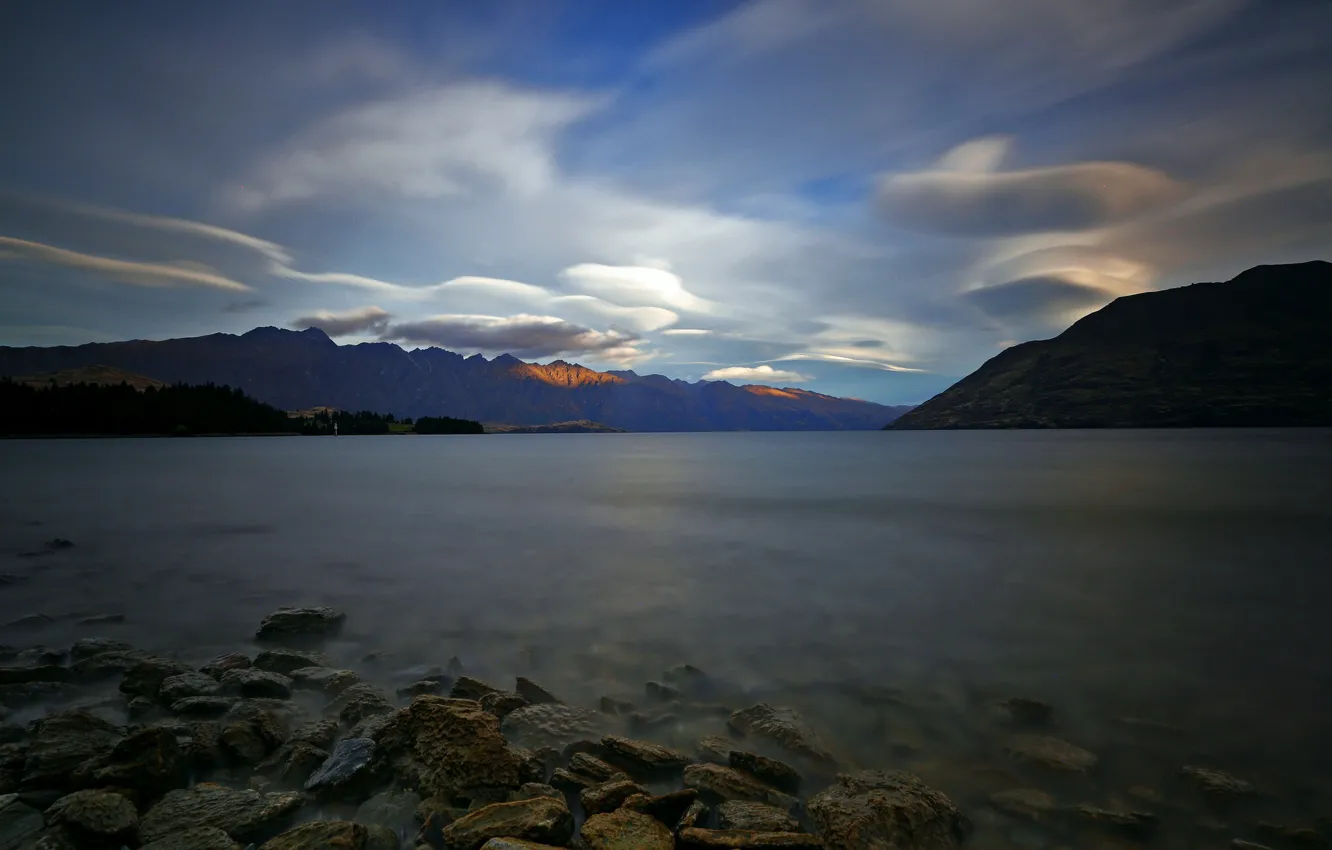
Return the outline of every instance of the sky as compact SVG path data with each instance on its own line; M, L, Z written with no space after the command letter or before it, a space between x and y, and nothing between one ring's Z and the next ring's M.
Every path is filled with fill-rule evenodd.
M345 345L376 340L664 375L791 386L899 405L924 401L1014 342L1049 337L1118 296L1228 277L1257 264L1332 259L1332 0L643 0L633 3L592 0L234 0L224 3L19 1L7 4L0 42L0 345L56 345L243 332L257 326L319 327Z

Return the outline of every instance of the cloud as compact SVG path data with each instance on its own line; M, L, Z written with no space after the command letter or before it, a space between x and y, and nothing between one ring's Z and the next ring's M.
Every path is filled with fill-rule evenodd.
M330 336L337 337L369 332L381 333L385 331L392 317L390 313L377 306L366 306L342 312L319 311L307 316L300 317L292 321L291 325L299 329L318 328Z
M1100 308L1115 298L1115 293L1098 287L1080 284L1058 276L1045 276L1020 279L967 292L964 297L989 315L1001 320L1027 321L1033 319L1053 320L1057 323L1067 323Z
M882 370L882 371L908 373L924 373L929 370L901 366L878 360L859 358L836 354L825 351L799 352L778 358L779 361L817 361Z
M598 317L610 320L613 326L623 326L644 332L660 330L674 324L679 320L678 313L659 307L622 307L588 295L568 295L551 297L549 303L560 309L573 309L585 311Z
M506 317L496 316L451 314L392 324L383 333L383 338L441 346L454 350L510 353L519 357L538 358L559 355L599 354L605 358L621 360L641 357L644 353L634 348L641 338L634 335L615 331L600 332L556 317L520 314Z
M695 328L673 328L662 331L663 335L680 336L702 336L711 334L712 330Z
M615 266L592 263L582 263L564 269L560 274L561 278L575 286L621 305L655 305L693 312L709 312L710 305L686 290L680 277L665 268L645 266Z
M714 381L736 381L742 383L750 383L780 381L791 382L805 382L814 379L793 371L779 370L765 364L753 367L733 366L713 370L703 375L703 380Z
M970 142L946 154L939 167L928 171L882 175L877 190L877 209L890 221L904 228L954 236L986 237L1049 231L1073 231L1102 226L1162 207L1181 197L1182 187L1163 172L1126 162L1086 162L1010 171L986 171L999 163L998 146L984 142Z
M153 263L128 261L76 252L41 243L0 236L0 259L7 259L51 264L99 274L111 280L136 286L173 288L184 287L200 287L231 291L248 291L251 287L199 265Z

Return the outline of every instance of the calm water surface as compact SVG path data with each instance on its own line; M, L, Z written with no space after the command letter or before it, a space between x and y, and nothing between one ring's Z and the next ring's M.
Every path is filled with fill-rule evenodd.
M1187 759L1226 768L1275 792L1274 816L1298 825L1331 811L1332 700L1332 431L1086 432L594 435L42 441L0 441L0 572L16 578L0 587L0 623L43 612L53 623L0 627L3 643L63 645L100 633L192 659L241 648L263 615L283 604L329 604L349 612L347 631L329 651L354 668L369 650L388 651L400 666L442 664L453 654L486 679L527 674L574 702L635 693L670 664L691 662L760 698L797 704L853 765L912 768L964 800L982 799L997 775L1023 771L1002 757L992 701L1017 694L1055 703L1061 736L1102 754L1102 767L1071 801L1114 804L1131 784L1174 794L1173 771ZM1049 840L978 819L992 843L1040 846ZM1122 717L1150 718L1181 729L1146 741ZM76 542L72 550L24 558L55 536ZM123 626L79 626L80 617L124 613ZM712 730L686 725L660 733L677 744Z

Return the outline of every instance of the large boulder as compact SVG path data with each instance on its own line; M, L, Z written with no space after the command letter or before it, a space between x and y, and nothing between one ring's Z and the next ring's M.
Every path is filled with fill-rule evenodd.
M235 840L246 842L260 840L280 831L284 824L304 804L304 795L294 792L264 794L253 790L238 790L204 782L191 788L172 790L144 814L139 824L139 838L142 843L152 842L192 828L213 827L223 830Z
M133 840L138 826L138 817L134 804L122 794L97 790L82 790L60 798L46 812L47 825L57 828L68 837L76 847L114 847Z
M280 642L303 641L333 636L340 631L345 621L345 614L328 607L284 607L267 616L256 631L256 639L261 641Z
M731 714L728 724L733 730L742 735L766 740L792 753L819 764L831 767L836 765L835 757L800 713L792 708L761 703Z
M73 774L73 782L80 787L115 787L133 789L142 802L153 801L169 790L186 786L188 778L188 766L185 754L172 730L162 727L148 727L135 732L118 742L107 755L84 762Z
M729 800L717 806L718 824L719 828L725 830L742 830L772 832L801 832L798 821L785 810L762 803L738 800Z
M678 846L687 850L824 850L825 844L813 835L796 832L770 832L746 830L712 830L693 827L680 830ZM891 845L875 845L875 850L890 850Z
M503 732L507 738L520 746L531 748L546 746L560 747L571 742L584 739L598 739L609 731L607 718L599 713L559 703L548 703L531 705L511 711L503 720Z
M888 847L904 850L933 850L958 846L972 830L970 822L949 798L910 773L870 771L838 775L836 783L808 800L807 810L829 850L877 850Z
M396 850L398 842L396 834L386 827L343 821L313 821L295 827L265 842L259 850Z
M605 760L622 767L632 775L643 777L652 777L668 775L680 771L693 760L686 754L660 745L618 736L607 736L600 739Z
M591 850L674 850L674 837L669 829L656 819L640 813L623 809L614 812L592 816L582 825L581 838Z
M445 827L442 832L444 846L449 850L478 850L490 839L503 837L520 839L562 846L568 843L574 832L574 817L563 801L543 796L521 801L494 804L472 811Z
M200 827L185 830L140 846L140 850L241 850L241 846L230 837L225 831L215 827Z
M745 800L773 805L788 811L796 810L799 804L797 799L761 782L755 778L732 768L708 763L691 765L683 771L684 786L700 791L701 795L714 800Z
M21 783L25 789L64 789L69 787L71 775L84 761L106 755L121 738L122 729L87 712L77 710L48 716L39 722L27 751Z
M419 771L426 794L464 793L475 788L517 788L523 781L522 760L508 746L501 732L498 718L482 709L477 702L433 696L419 696L406 708L394 713L375 738L400 776Z
M341 797L362 792L373 785L375 778L375 766L376 745L373 740L361 738L357 739L345 739L337 744L333 752L305 783L305 790L322 796Z

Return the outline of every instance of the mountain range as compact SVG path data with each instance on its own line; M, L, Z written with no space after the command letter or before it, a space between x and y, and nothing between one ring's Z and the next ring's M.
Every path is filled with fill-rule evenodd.
M896 420L891 429L1089 427L1281 426L1332 426L1332 262L1253 267L1232 279L1122 297L1082 319L1055 338L1008 347L963 380Z
M731 384L723 381L690 382L628 371L601 372L559 360L545 365L525 362L506 354L488 360L480 355L466 357L437 347L409 350L384 342L339 346L319 329L296 331L263 326L241 335L221 334L171 340L94 343L73 347L0 347L0 376L21 377L103 365L168 383L217 383L239 388L256 399L287 410L325 406L390 413L400 417L445 416L516 425L537 425L584 420L630 431L776 430L878 430L909 408L834 397L800 389Z

